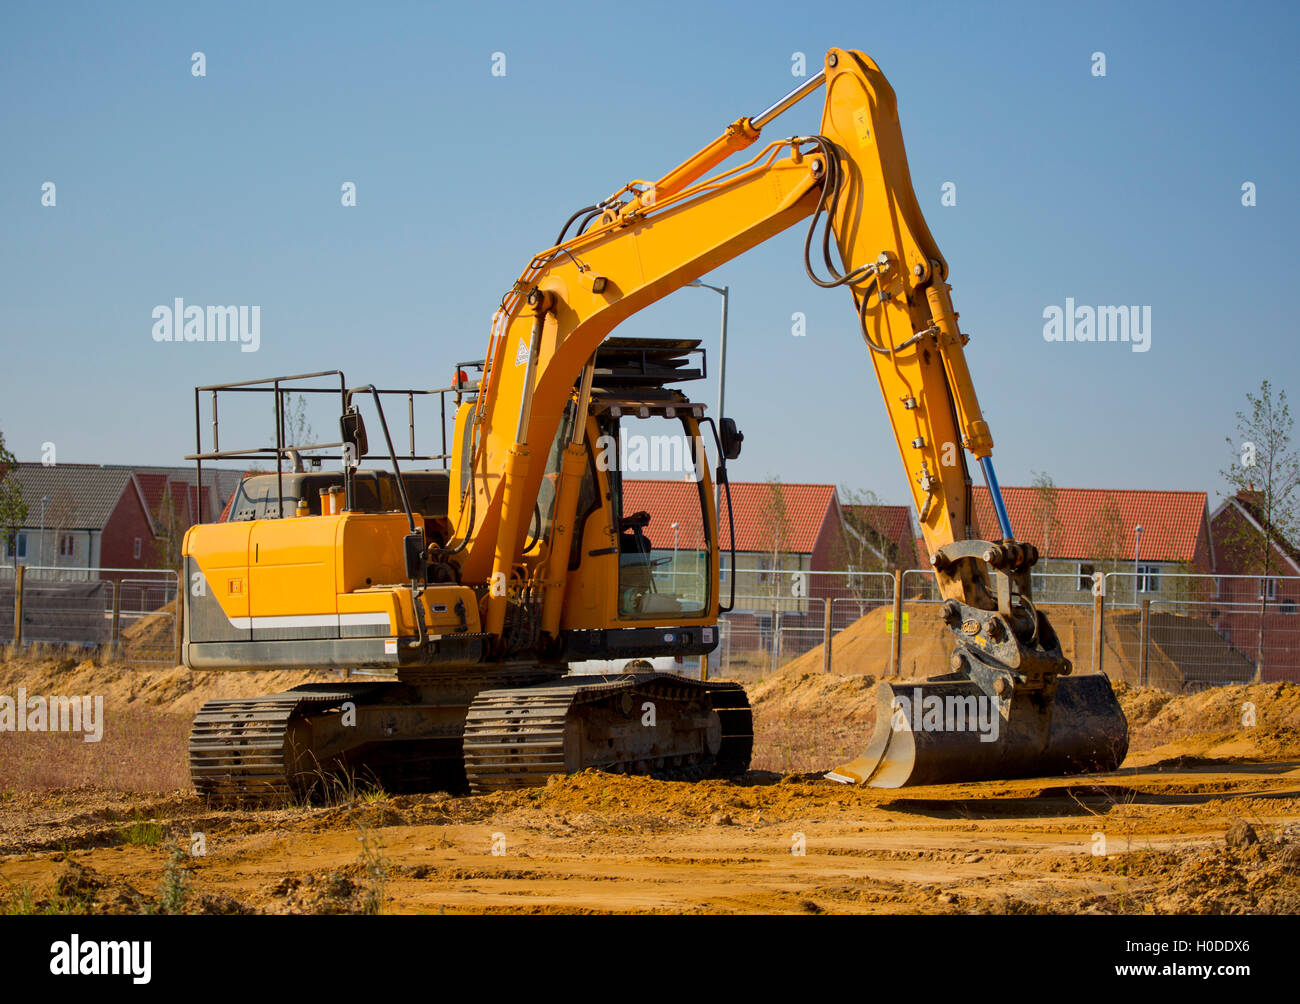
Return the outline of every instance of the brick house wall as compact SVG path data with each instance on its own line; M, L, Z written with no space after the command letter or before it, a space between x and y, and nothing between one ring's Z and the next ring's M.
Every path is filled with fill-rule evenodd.
M1242 534L1259 534L1261 530L1234 505L1225 503L1212 519L1218 578L1214 616L1216 629L1236 648L1260 664L1262 681L1288 680L1300 682L1300 568L1293 557L1275 545L1271 572L1276 578L1263 613L1262 624L1264 635L1263 658L1259 658L1259 643L1261 599L1259 569L1238 546ZM1253 576L1245 579L1230 578L1235 575Z
M142 569L150 567L151 549L153 534L149 518L139 494L132 484L128 483L105 525L103 530L100 551L100 566L108 568ZM104 578L122 579L122 574L105 573ZM138 540L140 544L140 553L136 557L134 544Z

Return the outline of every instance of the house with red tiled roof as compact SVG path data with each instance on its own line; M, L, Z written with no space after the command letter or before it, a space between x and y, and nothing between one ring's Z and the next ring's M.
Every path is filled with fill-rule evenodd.
M844 570L844 519L835 485L731 481L730 494L733 516L729 522L725 492L720 517L720 586L725 599L730 597L733 573L738 610L757 605L788 612L807 611L807 599L830 587L823 576L810 576L802 582L795 577L798 572ZM645 530L654 560L668 560L678 580L695 573L709 551L703 535L697 482L628 479L622 480L624 514L644 511L654 516ZM735 529L735 572L730 564L731 527Z
M1036 597L1049 600L1069 600L1092 589L1092 574L1112 572L1110 602L1133 603L1139 598L1168 599L1173 583L1167 577L1175 573L1213 573L1215 565L1205 492L1192 491L1055 488L1050 495L1034 487L1003 486L1002 494L1016 539L1032 543L1040 553L1034 583ZM973 488L976 531L987 540L999 538L998 524L987 487Z
M86 578L123 578L123 572L97 574L98 569L143 569L157 566L155 541L167 532L163 502L170 499L175 511L171 532L181 533L196 521L201 497L206 518L219 511L238 483L238 472L205 472L202 496L193 468L143 467L120 465L19 463L10 471L27 506L27 520L3 541L3 569L21 565L59 570L62 578L82 569Z
M1209 520L1216 559L1215 603L1217 628L1229 642L1255 660L1262 680L1300 679L1300 547L1285 536L1267 516L1258 492L1241 491L1221 503Z
M65 570L64 578L84 569L83 578L99 577L91 569L107 568L130 569L147 567L153 527L140 483L131 469L67 463L52 465L19 462L8 474L16 483L27 510L25 525L16 528L3 540L6 571L20 565L35 569Z

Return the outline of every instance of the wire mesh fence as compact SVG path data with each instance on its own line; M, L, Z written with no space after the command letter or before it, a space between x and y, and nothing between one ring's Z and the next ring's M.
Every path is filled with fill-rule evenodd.
M176 611L178 576L175 570L29 566L16 570L11 566L0 571L0 644L16 644L22 647L45 646L90 652L132 664L175 664L179 640L179 623Z
M1079 673L1102 671L1113 679L1179 692L1254 680L1300 680L1300 577L1154 573L1149 567L1141 571L1112 571L1099 576L1101 586L1085 590L1095 580L1057 571L1034 576L1035 598L1055 629L1064 655ZM937 583L930 569L908 569L900 573L742 568L728 572L746 587L718 622L719 645L707 662L710 675L754 679L795 664L804 671L922 678L946 672L954 644L942 618ZM12 567L0 567L0 645L13 643L17 624L21 643L92 651L138 665L175 664L179 640L177 572L162 570L27 566L18 577ZM679 596L690 594L700 572L680 566L666 568L661 586ZM719 584L723 600L730 598L730 582Z
M1053 625L1063 654L1077 673L1104 672L1114 680L1181 692L1217 685L1253 681L1300 680L1300 578L1154 572L1149 568L1142 571L1113 571L1096 577L1056 571L1034 575L1034 599ZM940 616L940 595L931 569L906 569L896 579L889 573L856 573L855 589L844 581L850 573L814 571L784 572L780 592L737 597L735 611L720 618L720 646L710 659L710 673L753 679L797 662L796 670L922 678L947 672L954 643ZM801 609L787 609L793 590L805 596Z
M1122 571L1105 573L1106 614L1103 620L1103 640L1108 653L1115 651L1129 679L1148 685L1181 691L1255 680L1300 680L1300 619L1296 602L1300 597L1300 578L1229 575L1152 575L1147 572Z

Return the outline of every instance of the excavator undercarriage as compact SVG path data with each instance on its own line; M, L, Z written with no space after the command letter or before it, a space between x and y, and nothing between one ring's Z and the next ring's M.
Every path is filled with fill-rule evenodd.
M329 794L340 785L361 788L376 785L390 792L429 790L481 793L543 784L549 776L591 769L680 780L736 777L747 772L752 750L752 718L744 690L731 682L704 683L665 673L631 673L608 676L563 676L527 685L475 690L482 678L449 679L437 687L381 682L352 685L307 685L271 696L207 702L195 718L189 745L191 775L198 793L213 802L265 802Z

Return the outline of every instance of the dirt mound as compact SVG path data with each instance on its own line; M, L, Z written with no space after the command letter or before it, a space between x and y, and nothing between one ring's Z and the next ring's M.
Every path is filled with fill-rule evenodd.
M1200 849L1165 852L1142 852L1123 856L1122 867L1138 889L1129 896L1128 911L1172 915L1294 914L1300 907L1300 844L1296 844L1291 827L1276 833L1267 832L1244 845L1224 845ZM1099 869L1111 868L1118 862L1097 859ZM1228 834L1245 821L1238 819L1228 828Z
M1254 665L1221 637L1208 622L1182 615L1158 612L1150 614L1147 685L1177 692L1197 683L1245 682L1254 677ZM832 646L832 673L844 675L886 676L889 672L891 607L877 607L835 635ZM900 678L932 676L946 671L953 647L937 603L904 603L905 626L902 640ZM1103 640L1103 669L1111 679L1137 683L1141 678L1140 611L1114 610L1108 613ZM1079 672L1089 672L1092 665L1093 609L1089 605L1043 604L1040 609L1048 616L1060 640L1062 651ZM819 645L788 663L786 668L798 672L821 673L824 649Z
M131 651L168 652L176 646L176 616L177 602L173 600L149 614L132 621L121 629L121 636L124 646Z
M793 664L747 688L755 713L762 713L770 708L777 714L812 714L837 713L842 715L875 714L874 691L877 678L867 675L838 675L804 671Z
M1242 682L1252 680L1255 675L1255 665L1220 636L1208 622L1191 616L1162 612L1151 612L1149 622L1148 685L1178 691L1190 684ZM1112 678L1135 682L1141 678L1141 616L1138 610L1126 610L1107 613L1105 670ZM1055 612L1048 612L1055 623ZM1118 661L1111 659L1114 651Z
M1151 687L1136 687L1119 680L1113 686L1129 724L1130 755L1156 752L1153 759L1187 757L1212 758L1220 757L1276 759L1300 755L1300 685L1284 682L1216 687L1192 694L1177 695ZM822 770L861 752L869 741L876 720L875 676L854 674L840 675L809 671L802 660L796 660L748 688L755 715L756 743L754 767L785 772ZM1139 762L1151 762L1154 756L1140 756Z
M1131 748L1137 750L1150 749L1191 736L1237 735L1247 738L1300 729L1300 685L1289 682L1270 683L1219 687L1166 699L1156 713L1135 727L1130 722ZM1138 704L1149 691L1133 688L1127 690L1130 702Z
M308 682L322 681L337 682L339 675L302 671L195 672L179 666L153 669L146 669L95 660L17 658L0 663L0 694L13 695L20 685L30 694L85 695L103 696L108 709L134 706L155 708L161 711L191 715L206 701L214 698L252 696L278 692Z
M1121 680L1112 682L1112 686L1129 726L1130 733L1151 721L1176 696L1169 692L1150 688L1133 686Z

